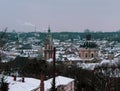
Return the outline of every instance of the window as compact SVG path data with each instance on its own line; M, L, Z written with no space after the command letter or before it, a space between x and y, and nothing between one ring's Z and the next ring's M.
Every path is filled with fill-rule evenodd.
M91 56L93 59L94 56L92 52Z
M85 56L87 59L88 56L86 52Z

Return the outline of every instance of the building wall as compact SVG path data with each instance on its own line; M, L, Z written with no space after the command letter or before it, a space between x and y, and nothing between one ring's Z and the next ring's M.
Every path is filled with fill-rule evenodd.
M74 81L70 82L69 84L65 85L61 85L57 87L57 91L74 91ZM33 90L30 91L40 91L40 88L39 87ZM47 91L49 91L48 89ZM46 91L46 90L45 89L45 91Z
M45 60L47 60L51 58L53 58L54 52L53 48L54 49L53 45L45 45L45 51L44 52L45 56Z
M88 49L84 48L80 48L79 52L79 56L83 59L88 59L98 57L98 49L92 48L93 49L87 48Z
M57 91L74 91L74 81L70 82L70 83L66 85L62 85L57 87Z
M74 91L74 81L70 83L64 87L65 91Z

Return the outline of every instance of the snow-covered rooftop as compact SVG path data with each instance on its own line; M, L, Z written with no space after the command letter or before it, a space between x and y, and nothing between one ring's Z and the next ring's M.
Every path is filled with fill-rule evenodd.
M21 82L23 81L21 79L23 78L17 77L17 80L15 81L14 82L13 77L8 77L10 76L6 77L6 80L9 84L9 90L7 91L30 91L39 86L40 84L40 80L32 78L25 78L25 82Z
M56 87L62 85L66 85L73 81L74 81L74 79L62 76L57 76L56 79ZM52 85L52 81L53 79L52 78L44 82L45 86L45 91L49 90L50 89Z
M100 63L78 63L77 66L83 68L81 69L93 70L94 70L95 66L99 64Z
M83 60L79 57L75 57L71 56L73 57L68 57L68 60L72 61L79 60Z
M7 91L33 91L35 89L40 87L40 80L39 79L29 78L25 78L25 82L22 82L22 78L21 77L17 77L17 80L15 81L14 82L13 77L7 76L6 78L6 82L10 83L9 84L9 90ZM62 76L57 76L56 79L56 87L62 85L66 85L73 81L74 81L74 79ZM49 90L50 89L52 85L52 80L54 79L50 78L52 79L49 79L45 81L44 80L44 85L45 91Z

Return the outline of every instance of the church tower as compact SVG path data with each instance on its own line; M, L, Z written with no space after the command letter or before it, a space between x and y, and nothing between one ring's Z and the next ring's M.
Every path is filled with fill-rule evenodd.
M82 44L80 46L79 55L81 59L88 61L88 60L98 58L98 45L94 42L91 40L91 34L88 33L86 36L86 41Z
M17 35L16 43L15 43L17 51L19 48L19 37Z
M53 52L54 46L54 45L51 32L50 28L49 26L47 36L45 40L45 47L44 54L45 60L47 60L51 58L53 58L54 50Z

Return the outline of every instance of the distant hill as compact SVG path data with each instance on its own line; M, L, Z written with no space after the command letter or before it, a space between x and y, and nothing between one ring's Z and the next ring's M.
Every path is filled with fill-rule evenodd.
M57 39L62 41L70 39L84 39L86 35L86 34L84 31L83 33L79 32L53 32L52 35L54 39ZM92 39L97 39L101 40L105 39L109 41L116 41L120 42L120 32L119 31L117 32L90 32L91 36L92 34ZM35 33L36 32L30 32L26 33L19 33L19 38L23 39L24 40L28 39L26 38L35 37L37 39L42 40L40 41L44 41L47 34L48 33L43 33L39 32ZM7 34L9 38L9 41L16 41L17 39L17 35L18 37L17 33L14 33L11 32L7 33ZM2 33L3 32L0 32L0 36ZM37 33L37 37L36 35Z

